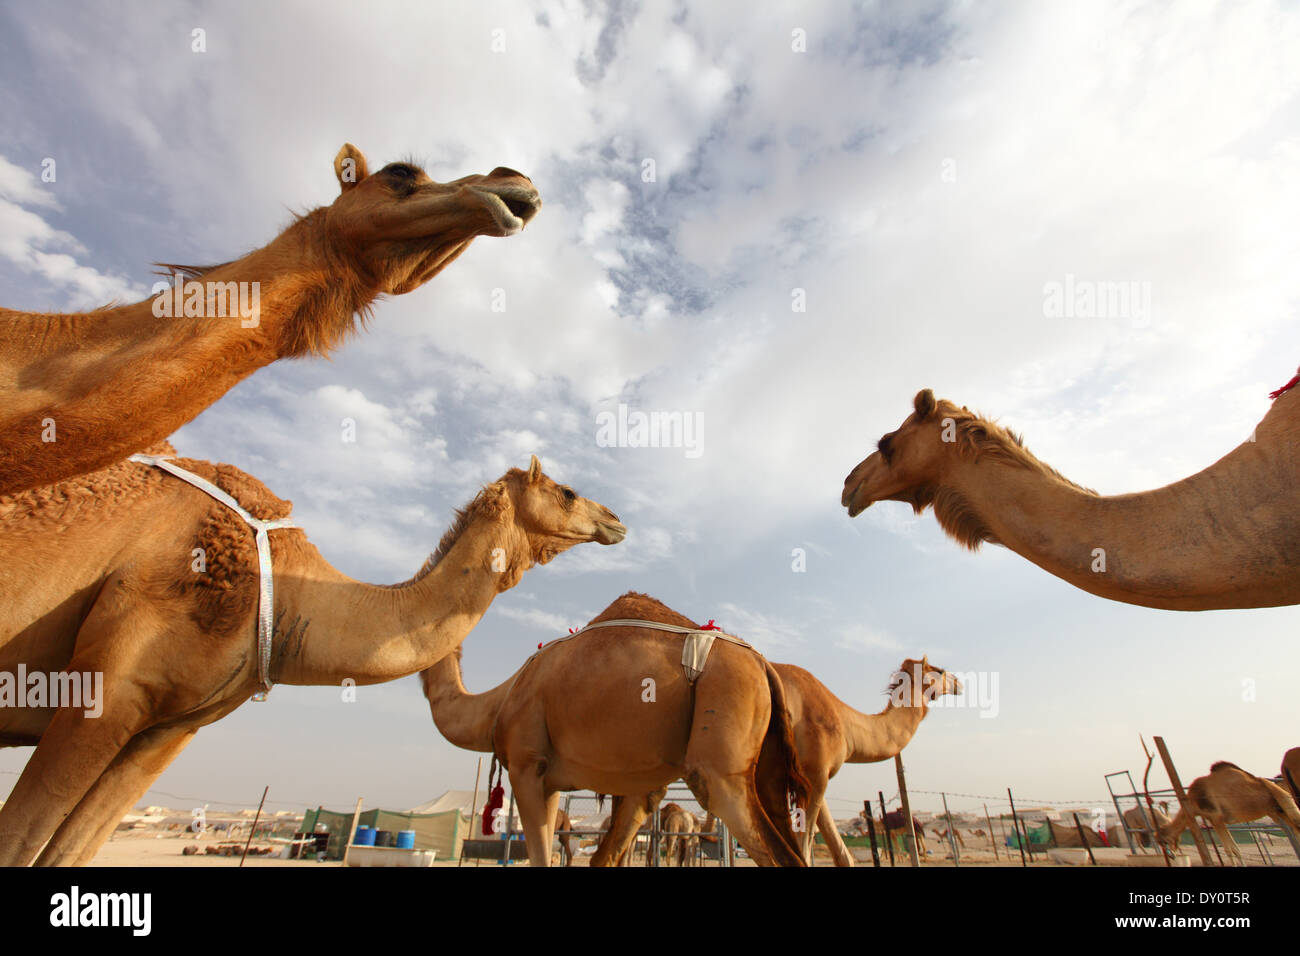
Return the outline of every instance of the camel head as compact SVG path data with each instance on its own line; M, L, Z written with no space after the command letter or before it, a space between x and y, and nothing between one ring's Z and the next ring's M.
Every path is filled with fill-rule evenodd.
M528 470L512 469L501 480L510 498L515 526L526 538L531 560L539 564L546 564L557 555L578 544L592 541L605 545L616 544L624 539L627 529L613 512L601 504L577 495L572 488L559 484L543 473L538 458L533 455Z
M932 702L942 696L959 696L962 692L961 683L956 677L943 669L928 663L928 657L918 659L905 659L893 676L888 691L895 706L912 706L917 699L918 687L920 701L924 703Z
M484 175L471 175L446 183L437 183L413 163L393 162L371 174L365 156L349 142L341 148L333 164L342 192L325 212L328 234L343 247L337 251L381 292L402 295L430 280L480 235L502 237L516 234L540 211L540 195L526 175L501 166Z
M957 443L950 437L945 441L944 419L957 409L952 403L936 399L931 389L924 389L915 395L913 411L896 430L885 434L877 443L877 450L856 466L845 480L841 501L853 518L876 501L891 500L907 502L919 513L932 502L936 483Z

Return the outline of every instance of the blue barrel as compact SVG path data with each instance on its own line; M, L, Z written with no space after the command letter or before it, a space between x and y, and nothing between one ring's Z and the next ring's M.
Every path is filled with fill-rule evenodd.
M396 846L399 849L414 849L416 832L413 830L403 830L398 832Z
M376 832L375 828L366 826L358 826L354 841L354 845L363 846L375 846Z

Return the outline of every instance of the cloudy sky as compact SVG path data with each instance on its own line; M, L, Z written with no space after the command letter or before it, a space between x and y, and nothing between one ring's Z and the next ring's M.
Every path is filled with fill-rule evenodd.
M997 707L935 710L905 754L915 807L977 809L1012 789L1023 802L1092 802L1106 794L1103 773L1143 765L1138 735L1165 735L1186 781L1222 758L1270 776L1296 738L1299 609L1181 614L1113 604L1075 590L1001 548L967 554L904 504L883 504L850 521L838 501L844 475L904 418L921 387L1000 418L1045 461L1103 494L1155 488L1205 467L1247 436L1296 366L1300 185L1300 15L1283 4L994 3L820 4L451 2L434 4L245 3L4 8L0 24L0 303L29 310L83 308L148 294L152 261L221 262L267 242L298 212L334 199L333 154L350 140L377 166L412 155L439 181L506 165L529 173L546 205L520 236L481 240L426 288L379 304L370 331L327 360L290 361L260 371L174 436L182 454L238 464L295 503L294 516L333 565L363 581L407 579L475 488L537 452L549 474L616 510L632 531L618 548L579 547L499 598L465 645L466 684L481 691L507 677L536 645L586 621L628 588L649 592L696 620L714 619L776 660L802 664L859 709L878 710L889 673L909 654L997 679ZM337 688L283 688L204 731L157 783L146 803L249 805L269 782L273 809L369 804L401 809L473 783L476 758L439 738L413 677L340 701ZM699 449L605 447L596 418L619 407L684 414L701 425ZM1047 289L1066 282L1128 282L1138 294L1121 315L1063 316L1046 307ZM844 768L829 791L837 817L895 786L892 764ZM9 791L30 750L0 754L0 795ZM357 442L340 441L341 419L357 421Z

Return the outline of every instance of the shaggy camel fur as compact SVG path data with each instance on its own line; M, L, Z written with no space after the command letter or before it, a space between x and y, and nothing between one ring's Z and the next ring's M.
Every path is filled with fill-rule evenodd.
M175 275L169 290L140 302L77 314L46 314L0 309L0 495L12 494L101 469L166 438L256 370L281 358L327 354L363 322L379 296L404 294L425 283L460 255L476 236L508 236L519 232L541 207L537 192L526 176L505 167L439 184L409 162L392 163L372 175L358 148L345 143L334 161L341 192L331 205L300 216L276 239L239 259L212 267L170 266Z
M252 531L238 515L200 490L155 467L127 461L95 474L8 498L0 506L0 609L0 670L103 675L103 713L97 720L78 707L0 707L0 745L37 746L0 815L0 865L87 863L122 816L202 727L229 714L260 689L257 634L259 567ZM276 683L302 685L374 684L413 674L458 648L498 593L514 586L526 570L582 542L616 543L626 530L613 513L549 479L535 457L528 470L513 469L487 487L462 511L418 575L401 585L377 586L354 581L331 567L297 528L271 531L276 603L270 678ZM283 518L291 507L250 476L230 466L180 458L178 465L212 481L259 518Z
M1300 840L1300 809L1289 793L1275 783L1250 774L1230 762L1217 762L1211 766L1210 774L1194 780L1186 791L1188 808L1181 808L1173 820L1158 831L1159 841L1172 852L1178 852L1178 841L1183 831L1194 824L1193 815L1199 815L1212 826L1226 852L1239 865L1245 865L1241 855L1227 828L1227 824L1248 822L1267 816L1284 830L1289 830Z
M1153 491L1104 497L1074 484L1033 457L1014 434L924 389L915 396L913 412L898 429L880 438L877 450L854 468L845 481L841 501L853 517L878 500L908 502L918 514L932 504L941 527L960 544L975 550L984 541L1003 545L1082 590L1116 601L1176 611L1277 606L1300 604L1300 389L1294 388L1278 397L1249 440L1197 475Z
M612 626L583 632L551 643L533 655L515 675L491 691L472 696L463 689L459 657L453 655L423 672L425 691L437 729L457 747L496 754L508 770L533 866L547 866L550 856L532 848L549 847L554 810L562 790L589 789L601 793L646 794L682 777L704 807L719 816L759 865L803 865L800 842L792 829L787 799L793 790L797 805L806 805L806 785L798 769L781 682L770 665L754 650L723 640L716 641L704 670L692 687L681 670L683 635L632 626ZM630 619L695 628L699 627L646 595L630 593L619 598L591 622Z

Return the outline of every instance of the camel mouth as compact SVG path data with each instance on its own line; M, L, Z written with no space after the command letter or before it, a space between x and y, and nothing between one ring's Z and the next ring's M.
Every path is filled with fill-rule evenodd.
M536 216L541 207L540 197L536 190L513 184L504 186L480 186L472 187L480 196L505 236L514 235Z
M603 545L612 545L624 541L628 529L620 522L598 522L596 526L597 531L596 540Z
M869 499L863 502L857 500L862 488L862 484L858 483L851 486L846 484L841 497L841 503L847 510L850 518L854 518L867 509L873 502Z

